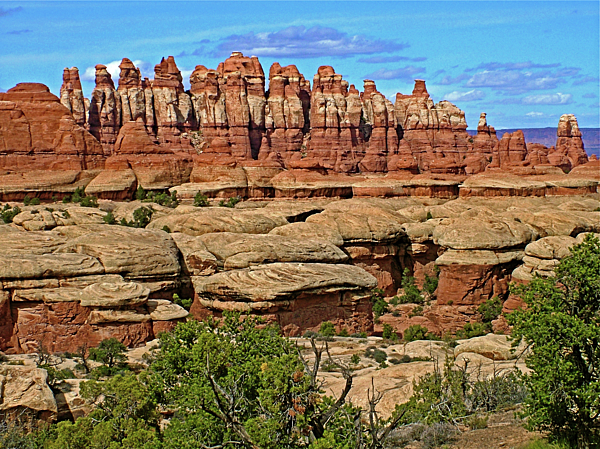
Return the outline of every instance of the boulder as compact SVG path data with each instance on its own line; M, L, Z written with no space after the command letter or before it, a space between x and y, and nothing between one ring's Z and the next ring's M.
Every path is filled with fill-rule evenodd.
M46 370L29 366L22 366L0 365L0 411L7 414L13 414L17 415L25 410L33 413L36 418L47 421L51 421L55 418L58 411L56 402L53 393L47 383L48 377Z

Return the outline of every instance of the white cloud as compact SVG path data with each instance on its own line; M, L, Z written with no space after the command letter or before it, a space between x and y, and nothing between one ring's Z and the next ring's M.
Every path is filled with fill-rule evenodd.
M522 104L551 105L559 105L568 104L572 102L572 94L563 94L559 92L555 94L547 94L533 95L527 96L522 99Z
M117 81L119 79L120 71L119 66L122 60L117 60L103 65L107 66L107 70L111 75L113 81ZM95 81L95 66L89 66L81 76L81 80L91 81ZM148 67L147 63L141 60L132 61L135 66L139 68L143 74Z
M529 117L541 117L545 116L545 114L540 112L531 112L524 114Z
M463 102L480 100L485 97L485 93L480 90L471 90L466 92L454 91L446 95L445 94L445 99L449 101L463 101Z

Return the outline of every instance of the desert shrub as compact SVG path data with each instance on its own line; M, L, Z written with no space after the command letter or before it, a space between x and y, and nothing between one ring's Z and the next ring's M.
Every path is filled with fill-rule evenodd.
M319 333L320 334L325 337L331 337L335 336L336 332L335 331L335 327L333 323L329 321L325 321L321 323Z
M359 363L360 363L360 356L357 354L353 354L350 360L350 364L351 363L355 365Z
M21 213L21 209L17 206L12 207L12 209L7 203L3 208L1 212L1 217L3 222L6 223L12 223L14 217L20 213Z
M488 416L484 415L471 415L465 419L464 424L470 428L471 430L475 430L487 428L488 424Z
M429 220L433 218L433 217L430 211L428 211L426 216L426 220Z
M119 224L122 226L125 226L139 228L145 228L150 222L154 211L151 206L147 207L144 206L137 209L133 212L133 221L128 221L124 218L122 218Z
M116 220L111 210L103 217L103 221L108 224L111 225L115 224L116 222Z
M365 351L365 357L373 359L378 363L381 363L387 360L387 356L386 352L376 348L372 347L368 347Z
M135 199L141 201L145 199L146 197L146 193L145 189L141 186L138 186L138 187L135 193Z
M491 323L482 323L476 322L474 323L466 323L463 327L463 329L456 332L456 337L460 339L467 339L471 338L485 335L491 332Z
M424 279L423 290L428 293L430 297L435 297L435 292L438 286L440 269L436 265L434 268L434 276L430 276L426 274Z
M514 371L501 371L495 370L492 376L482 376L478 373L475 381L471 384L471 388L469 394L470 408L475 411L484 411L488 412L522 403L527 396L527 390L523 379Z
M409 342L419 340L423 340L432 339L433 334L429 333L428 329L420 325L416 324L406 329L404 333L403 338L405 342Z
M200 192L199 192L195 195L194 200L194 206L197 207L205 207L209 206L208 197Z
M401 284L404 291L403 295L399 297L400 303L405 304L409 303L422 304L424 300L419 290L414 281L414 277L410 276L410 271L407 267L404 270Z
M391 340L395 341L399 339L396 333L393 329L392 326L387 323L383 325L383 329L382 336L384 339Z
M219 206L222 207L234 208L238 202L239 203L241 201L241 197L237 196L239 197L233 197L229 198L226 200L222 200L219 202Z
M89 348L89 359L102 363L103 365L96 369L98 374L102 375L110 375L124 368L124 363L127 358L125 354L127 347L114 337L101 341L97 348Z
M171 233L172 232L170 228L166 225L164 225L162 229L163 231L167 233Z
M353 338L357 338L366 339L367 337L367 333L365 332L357 332L359 333L354 333L349 336Z
M174 293L176 294L173 294L173 303L174 303L180 306L189 311L192 305L193 301L194 300L190 298L186 299L180 298L178 294Z
M309 338L307 339L313 338L318 336L318 333L311 330L306 330L303 335L303 338Z
M528 428L549 432L550 441L564 443L571 447L588 448L600 446L600 413L599 409L600 373L600 292L600 240L592 234L588 234L582 243L570 248L571 255L561 260L555 271L555 276L545 279L534 277L529 284L513 287L513 291L523 299L527 307L511 313L508 318L513 327L512 333L515 343L524 340L532 349L526 359L526 363L531 372L524 377L529 393L523 406Z
M409 319L410 318L417 316L422 316L423 312L423 307L419 305L420 306L415 306L412 310L408 315Z
M92 196L86 196L82 198L79 202L82 207L98 207L98 201L96 197Z
M396 306L400 303L400 300L398 296L395 296L390 299L389 304Z
M337 336L342 337L349 337L349 334L346 328L342 328L337 334Z
M384 292L380 289L376 288L372 290L372 295L371 300L373 303L373 307L372 307L375 318L378 318L383 315L389 311L389 307L383 296Z
M162 206L173 208L177 207L179 205L179 201L177 199L177 193L178 192L174 191L169 194L164 192L159 193L151 192L144 192L144 195L141 199L142 202L150 202L158 204ZM136 198L138 197L137 192L136 193Z
M499 316L502 311L503 305L499 297L494 297L482 303L479 307L478 310L482 317L482 321L486 323L495 320Z

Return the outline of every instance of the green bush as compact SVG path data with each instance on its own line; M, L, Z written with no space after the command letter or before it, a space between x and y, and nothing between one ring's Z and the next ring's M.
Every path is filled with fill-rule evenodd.
M195 196L194 199L194 206L197 207L205 207L209 206L208 197L199 191Z
M394 341L398 340L398 336L394 330L393 330L392 326L387 323L383 325L383 329L382 336L385 339Z
M335 331L335 327L333 323L329 321L325 321L321 323L319 333L323 336L327 337L331 337L335 336L336 332Z
M154 211L151 206L147 207L144 206L137 209L133 212L133 221L128 221L124 218L121 219L120 224L122 226L132 227L139 228L145 228L150 222Z
M82 207L98 207L98 201L96 197L92 196L86 196L82 198L81 198L79 202Z
M494 297L486 301L479 306L478 311L482 316L482 320L485 324L494 320L499 316L502 311L503 305L501 301L498 297Z
M236 197L229 198L225 201L226 200L221 200L219 203L219 207L223 207L234 208L238 202L239 203L241 201L241 197Z
M145 199L146 197L146 193L145 188L144 190L142 186L138 186L138 187L135 193L135 199L141 201Z
M409 319L410 318L417 316L422 316L423 312L423 306L418 305L417 307L416 305L408 315Z
M170 228L166 225L164 225L162 229L163 231L167 233L171 233L172 232Z
M357 354L353 354L350 360L351 363L355 365L359 363L360 363L360 356Z
M152 192L153 191L147 192L139 186L136 192L136 199L140 200L143 202L150 202L158 204L162 206L174 208L179 205L177 198L177 192L175 191L169 194L164 192L160 193Z
M122 364L126 361L127 358L125 354L127 347L114 337L101 341L98 347L89 349L89 359L102 363L107 369L107 373L110 374L119 368L123 368Z
M433 217L430 211L428 211L426 216L426 220L429 220L433 218Z
M599 406L600 376L600 276L600 240L592 234L588 234L582 243L570 248L571 255L561 260L555 271L555 276L546 279L535 277L526 285L513 287L513 292L522 298L527 307L511 313L508 317L509 324L513 325L512 333L515 343L524 340L532 349L525 361L531 373L524 378L530 393L525 401L524 411L529 428L548 432L551 443L557 441L572 447L585 448L600 447L600 410Z
M372 347L368 347L365 351L365 357L373 359L378 363L382 363L386 361L387 360L387 356L386 352L376 348Z
M383 296L384 292L380 289L376 288L372 290L372 295L371 300L373 303L373 307L372 307L375 318L378 318L383 315L389 311L389 307Z
M482 323L476 322L474 323L466 323L463 327L463 329L456 332L456 337L459 339L467 339L485 335L491 332L491 323Z
M424 300L419 290L414 281L414 277L410 276L410 270L406 267L403 272L403 275L401 284L404 291L403 295L398 298L401 304L415 303L416 304L423 304Z
M17 206L12 207L12 209L7 203L2 210L1 213L1 217L4 223L12 223L14 217L20 213L21 213L21 209Z
M337 336L342 337L349 337L349 334L346 328L342 328L337 334Z
M440 271L439 267L435 266L434 269L434 276L430 276L426 274L424 279L423 290L428 293L431 298L435 297L435 292L437 289L439 281L439 275Z
M192 305L193 301L191 298L185 299L180 298L178 294L173 294L173 303L174 303L180 306L189 311Z
M108 224L111 225L115 224L116 222L116 220L111 210L103 217L103 221Z
M417 324L415 324L406 329L403 336L403 341L408 342L419 340L438 340L438 337L434 334L430 333L427 328Z

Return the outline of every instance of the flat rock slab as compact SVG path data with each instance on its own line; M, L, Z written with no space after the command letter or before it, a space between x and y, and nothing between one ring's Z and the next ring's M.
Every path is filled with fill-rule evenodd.
M46 370L28 366L16 366L2 365L0 368L0 411L9 411L13 410L17 411L22 408L33 410L37 413L39 418L48 418L57 412L57 405L53 393L47 383L48 375Z
M274 263L266 265L260 265L245 269L218 273L208 277L194 277L193 281L196 292L199 296L209 300L250 302L267 301L280 301L293 299L298 295L305 292L317 294L351 290L363 290L375 288L377 284L377 279L359 267L348 265L342 265L302 263Z
M168 234L162 231L132 228L117 226L97 225L84 228L86 232L76 237L72 238L58 249L56 253L76 253L88 255L99 260L107 274L121 274L131 277L174 276L180 273L179 252L174 242Z
M124 306L133 306L143 304L147 302L150 291L150 289L140 284L133 282L102 282L90 285L82 290L80 296L80 304L85 307L101 307L112 308Z
M197 239L203 242L208 251L215 256L226 270L245 268L251 265L276 262L340 263L347 261L348 256L336 246L326 240L301 239L269 234L265 235L241 234L224 232L205 234Z

